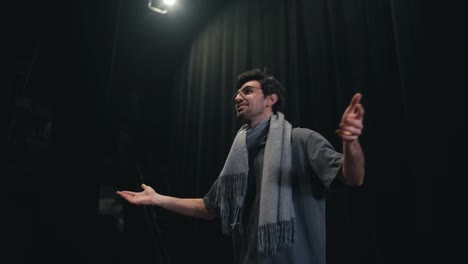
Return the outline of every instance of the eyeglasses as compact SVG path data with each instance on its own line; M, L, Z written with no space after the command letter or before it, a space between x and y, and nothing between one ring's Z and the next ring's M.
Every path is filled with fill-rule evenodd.
M259 87L249 86L245 86L245 87L241 89L234 93L232 98L233 98L234 102L238 94L239 94L243 97L244 97L252 93L254 89L263 89Z

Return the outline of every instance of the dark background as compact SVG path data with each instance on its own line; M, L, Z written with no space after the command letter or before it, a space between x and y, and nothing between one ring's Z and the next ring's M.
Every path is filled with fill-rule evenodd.
M354 92L361 92L366 110L364 134L361 139L367 159L366 181L361 188L330 193L327 207L328 263L419 263L432 257L433 177L442 177L448 172L443 169L448 161L448 127L455 123L455 136L466 121L461 97L445 92L452 87L466 87L463 67L447 71L447 67L465 61L463 7L448 6L434 1L373 0L247 1L179 0L173 10L164 16L151 11L144 0L62 1L10 1L4 10L3 74L1 97L1 142L4 207L2 217L8 263L207 263L231 263L230 239L221 235L219 223L188 218L159 209L133 206L116 197L115 191L123 189L138 190L142 181L164 194L180 197L202 197L218 175L238 127L231 102L235 79L239 73L250 69L267 67L289 90L287 115L293 125L315 129L340 150L341 143L333 132ZM444 113L447 108L453 114L447 117Z

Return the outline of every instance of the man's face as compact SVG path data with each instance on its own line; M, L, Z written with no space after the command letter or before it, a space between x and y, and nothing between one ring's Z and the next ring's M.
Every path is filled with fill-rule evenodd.
M267 98L265 98L260 82L255 80L244 83L237 92L235 98L237 117L253 126L254 125L265 118L271 116L271 107L267 108Z

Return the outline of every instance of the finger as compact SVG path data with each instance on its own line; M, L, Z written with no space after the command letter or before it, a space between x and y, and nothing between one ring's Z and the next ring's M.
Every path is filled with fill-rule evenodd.
M134 196L138 194L137 192L127 191L120 191L117 193L121 193L130 195Z
M340 130L343 134L348 135L360 135L362 134L362 130L361 129L350 126L342 126L344 127L340 127Z
M131 201L135 196L130 194L119 192L118 195L119 195L125 199L129 201Z
M350 103L349 105L350 109L354 109L354 107L358 104L359 104L360 101L362 96L360 93L356 93L352 98Z
M148 193L152 193L156 191L150 186L145 184L142 184L143 192L141 193L146 193L146 194Z
M350 106L354 106L353 107L357 105L360 101L362 97L363 96L359 93L357 93L352 97L351 101Z
M355 106L360 102L361 98L362 97L360 93L356 93L352 98L350 103L348 107L346 108L345 113L346 114L354 113L355 109Z
M340 127L345 126L352 126L361 129L364 127L362 122L359 120L352 118L347 118L339 125Z
M337 129L336 132L344 141L352 141L357 140L359 136L351 134L351 132L347 131L342 131L344 130Z
M351 132L340 129L338 129L334 132L340 136L352 136L352 133Z
M364 113L365 113L364 108L362 105L363 104L357 104L355 108L356 118L359 119L363 119Z
M152 190L152 187L148 185L144 184L141 184L141 189L142 187L143 191Z

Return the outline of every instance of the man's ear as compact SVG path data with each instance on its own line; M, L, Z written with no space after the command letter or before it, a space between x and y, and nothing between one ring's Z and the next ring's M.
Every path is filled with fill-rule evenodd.
M276 94L271 94L267 96L267 106L270 107L274 105L278 100L278 95Z

